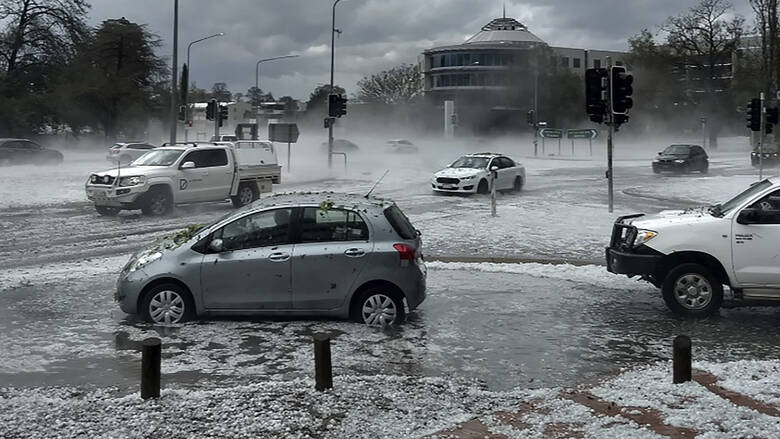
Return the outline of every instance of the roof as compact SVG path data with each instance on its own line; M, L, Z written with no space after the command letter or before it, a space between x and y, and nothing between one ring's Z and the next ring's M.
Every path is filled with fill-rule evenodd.
M476 44L495 44L524 45L547 44L529 31L526 26L512 18L504 18L496 18L484 26L481 31L463 43L467 45Z
M495 157L504 156L504 154L498 153L487 152L484 152L480 153L474 153L466 154L466 156L475 157Z
M259 207L300 205L303 204L327 206L331 208L348 207L358 209L370 209L379 208L383 209L393 204L392 200L385 199L372 196L366 198L364 194L354 194L327 192L294 192L290 193L282 193L256 201L253 206Z

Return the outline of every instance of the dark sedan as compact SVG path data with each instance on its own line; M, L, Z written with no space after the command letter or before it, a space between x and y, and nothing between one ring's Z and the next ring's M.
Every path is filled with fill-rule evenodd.
M707 173L709 167L708 156L702 147L697 145L671 145L662 152L658 152L659 156L653 161L652 166L653 172L657 174L663 172L670 172L687 173L695 171L703 173Z
M0 166L8 166L18 164L60 164L63 160L63 155L58 151L45 148L34 142L24 139L0 139Z

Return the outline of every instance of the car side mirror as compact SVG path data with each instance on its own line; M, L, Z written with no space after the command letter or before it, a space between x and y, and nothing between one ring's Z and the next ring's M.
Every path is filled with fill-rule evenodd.
M737 218L737 223L745 225L753 224L758 222L760 218L760 211L756 209L750 208L744 208L739 214Z
M222 239L213 239L209 244L209 249L215 252L219 253L224 251L224 247Z
M490 170L494 172L498 170L499 168L500 167L493 165L495 166L491 166Z
M194 169L195 167L195 163L191 161L186 161L188 162L184 162L181 166L181 169Z
M658 152L658 155L662 155L663 153L662 152Z

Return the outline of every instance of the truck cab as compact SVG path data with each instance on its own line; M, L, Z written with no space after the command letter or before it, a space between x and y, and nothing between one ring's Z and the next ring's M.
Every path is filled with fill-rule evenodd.
M609 247L606 248L607 270L613 273L641 277L660 288L665 302L672 311L687 315L708 315L717 311L723 302L723 285L729 286L734 295L734 300L757 304L780 304L780 208L780 178L775 177L755 183L726 203L680 211L665 211L655 215L636 214L618 218L614 225Z

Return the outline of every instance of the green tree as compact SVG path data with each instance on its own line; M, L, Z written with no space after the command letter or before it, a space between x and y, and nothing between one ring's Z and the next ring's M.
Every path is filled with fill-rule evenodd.
M63 101L62 113L71 126L89 126L102 129L109 140L115 139L120 132L134 132L147 123L150 115L163 116L159 112L165 100L170 99L170 93L161 93L169 73L165 62L154 53L161 43L158 37L146 31L145 27L122 18L104 21L87 42L81 48L73 63L67 68L61 84ZM69 113L73 107L79 107L79 112Z
M314 91L310 95L308 102L307 100L306 112L307 116L312 115L318 116L327 115L328 96L330 93L330 86L326 84L321 84L316 87ZM346 94L345 89L334 84L333 91L334 94Z

